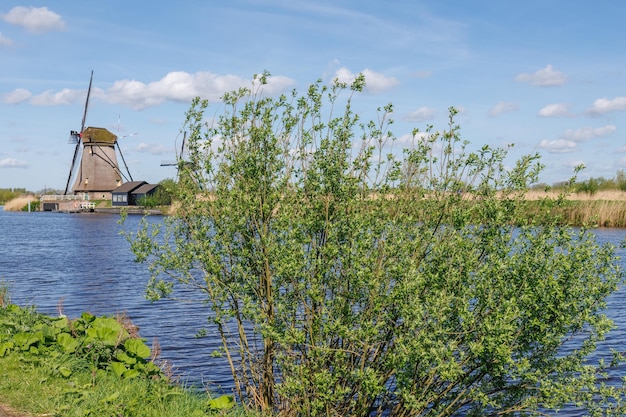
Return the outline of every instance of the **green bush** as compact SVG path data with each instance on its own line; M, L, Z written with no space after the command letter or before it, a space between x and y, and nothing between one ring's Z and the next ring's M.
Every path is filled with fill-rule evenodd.
M353 96L365 86L362 75L350 86L336 82L331 88L317 82L302 95L267 97L258 90L244 88L224 96L224 112L211 127L202 119L208 102L196 99L187 115L189 162L180 174L176 197L182 203L178 212L165 220L165 230L150 230L147 224L132 237L132 247L139 261L150 261L153 275L148 291L153 298L168 296L177 284L204 295L212 308L210 323L222 338L223 353L232 367L236 393L243 402L259 409L293 415L473 415L518 414L575 403L595 412L621 412L622 391L605 387L596 377L602 370L586 360L613 324L602 313L606 298L624 278L611 247L598 245L591 233L557 226L558 222L541 208L543 223L514 228L525 209L524 195L542 168L536 155L522 157L511 169L505 169L506 150L485 146L472 152L460 137L460 128L454 123L455 110L451 108L449 125L443 130L413 131L413 141L400 153L389 153L395 138L390 130L392 105L379 109L378 122L362 122L352 108ZM576 349L563 352L562 345L573 338L581 342ZM261 89L268 74L255 79Z
M145 207L151 207L151 208L170 205L172 202L172 196L175 191L176 183L171 179L166 179L161 181L154 194L150 196L143 197L138 201L138 205Z

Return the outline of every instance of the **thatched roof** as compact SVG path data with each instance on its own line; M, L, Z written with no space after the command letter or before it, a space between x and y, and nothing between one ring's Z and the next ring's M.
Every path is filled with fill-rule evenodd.
M112 133L105 128L95 127L87 127L82 133L82 139L84 144L91 143L101 145L105 145L112 146L116 144L117 136Z

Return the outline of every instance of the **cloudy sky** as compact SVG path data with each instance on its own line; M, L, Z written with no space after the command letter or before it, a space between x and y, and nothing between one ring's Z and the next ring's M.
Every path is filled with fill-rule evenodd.
M221 94L249 83L252 75L267 70L273 75L271 87L276 94L294 89L302 90L316 80L348 79L363 71L369 86L360 99L365 110L394 103L395 136L408 135L414 128L445 127L449 106L458 108L462 136L475 146L515 144L510 159L538 151L546 168L540 180L550 183L568 179L578 163L587 167L581 177L614 177L617 171L626 168L626 2L601 0L592 3L567 0L500 1L379 0L259 0L154 2L141 0L125 1L24 3L7 0L0 5L0 188L23 187L36 192L45 188L64 189L74 148L68 142L69 131L80 129L90 73L94 71L93 86L86 125L104 127L121 136L120 145L133 177L154 183L176 175L173 167L160 167L161 161L174 159L175 144L191 99L197 95L210 100L217 109Z

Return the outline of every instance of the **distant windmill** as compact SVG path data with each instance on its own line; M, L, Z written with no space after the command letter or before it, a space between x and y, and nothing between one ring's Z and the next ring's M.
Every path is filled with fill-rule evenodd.
M70 143L75 144L74 154L67 181L64 194L68 194L70 183L74 177L74 183L70 194L87 194L91 198L108 197L108 193L120 186L123 182L133 181L118 143L119 137L104 128L96 127L85 127L93 76L92 70L90 79L80 131L70 131ZM120 170L116 155L116 146L124 163L128 177Z
M161 162L160 166L176 166L177 168L177 175L179 175L181 166L184 162L184 156L186 137L186 130L183 134L182 144L180 149L180 153L176 152L176 160L171 161L173 160L163 161Z
M202 186L200 180L201 176L198 170L197 164L189 160L189 158L185 159L184 152L189 150L185 148L186 142L186 130L183 134L183 138L179 153L177 152L175 161L162 161L160 165L163 166L177 166L177 174L176 181L179 182L183 179L191 179L201 190Z

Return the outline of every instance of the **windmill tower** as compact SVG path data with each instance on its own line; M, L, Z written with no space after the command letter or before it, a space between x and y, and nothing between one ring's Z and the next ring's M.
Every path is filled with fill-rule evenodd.
M74 154L68 177L64 194L68 194L70 182L74 179L73 185L70 194L79 194L91 199L110 199L112 191L127 181L133 181L120 149L117 136L104 128L96 127L85 127L86 118L93 77L92 70L80 131L70 131L70 143L75 144ZM129 177L120 170L116 154L116 147L121 157Z

